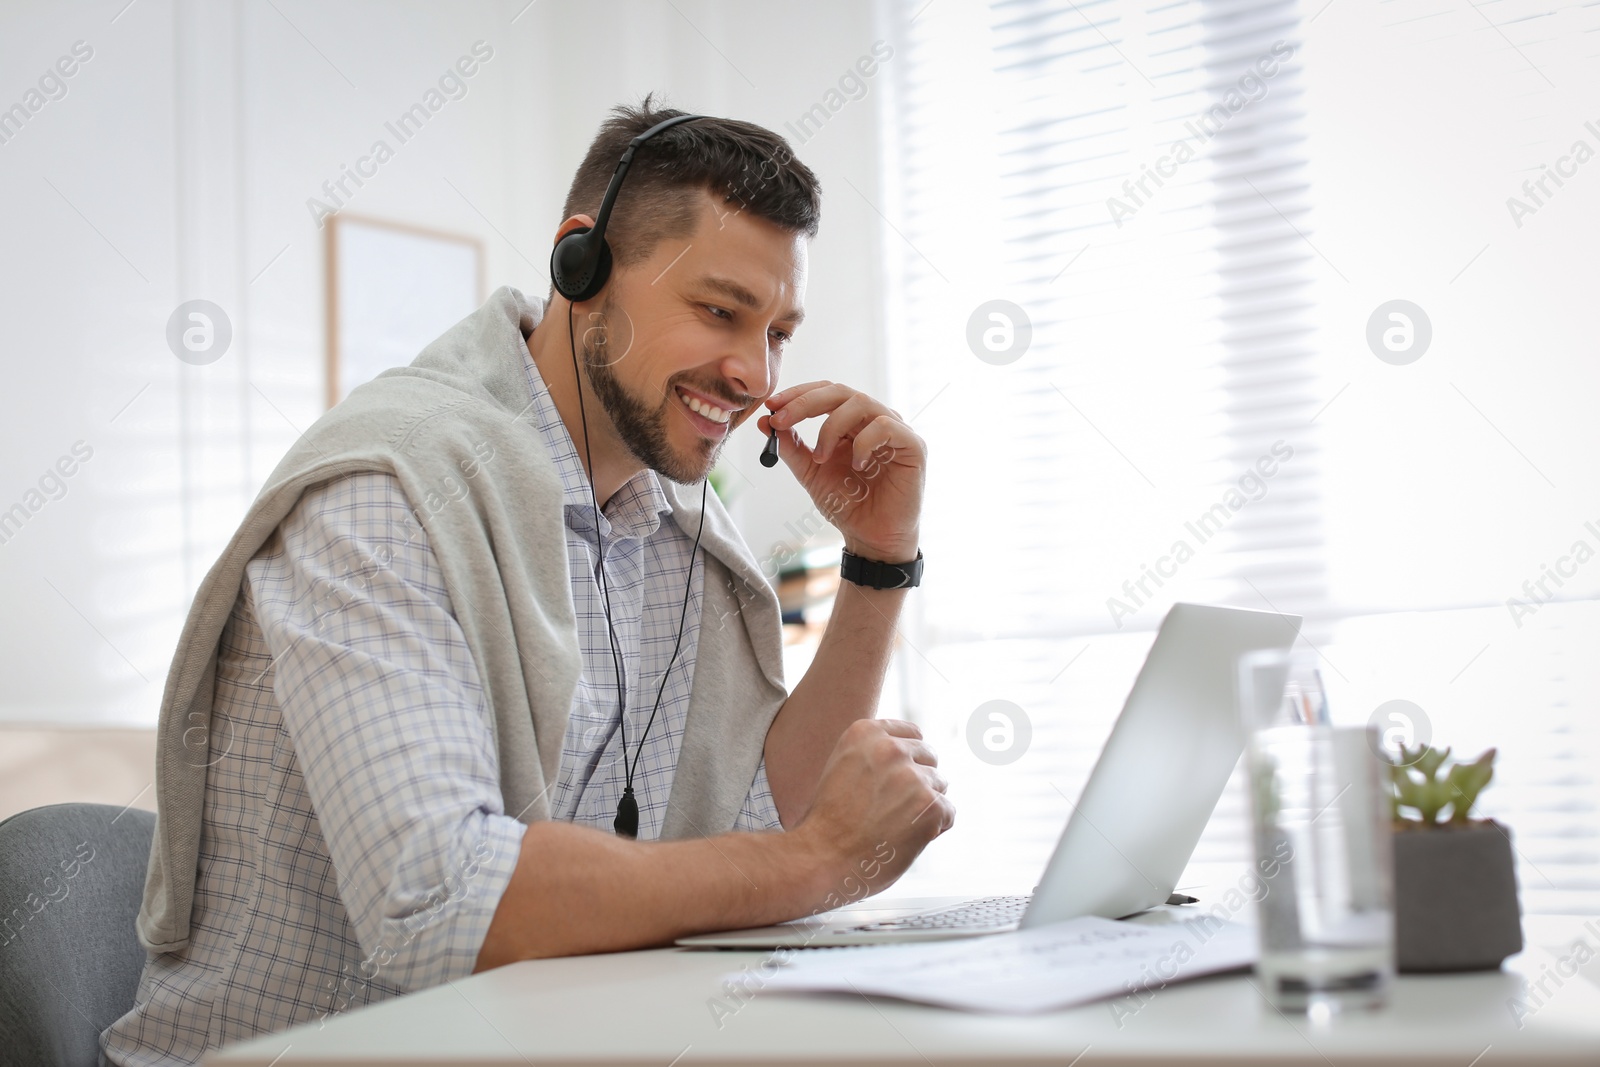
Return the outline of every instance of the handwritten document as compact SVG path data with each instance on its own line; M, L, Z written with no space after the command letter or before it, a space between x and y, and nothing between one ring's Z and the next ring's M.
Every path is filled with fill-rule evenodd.
M971 1011L1006 1013L1034 1013L1116 996L1155 991L1177 981L1244 967L1256 959L1256 939L1252 929L1203 915L1189 921L1149 925L1086 917L1030 929L961 940L806 950L796 953L764 983L764 990L861 992Z

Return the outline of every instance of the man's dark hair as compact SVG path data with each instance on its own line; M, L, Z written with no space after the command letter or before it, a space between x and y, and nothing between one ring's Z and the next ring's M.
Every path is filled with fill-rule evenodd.
M809 238L817 235L820 219L820 186L813 172L795 157L784 137L757 125L732 119L708 117L670 128L647 141L637 151L609 219L606 235L617 267L631 265L648 257L662 240L691 233L698 220L703 191L718 195L732 212L751 214ZM601 126L576 173L564 205L562 220L580 214L595 216L621 156L631 139L658 123L686 112L653 106L648 94L638 107L618 106Z

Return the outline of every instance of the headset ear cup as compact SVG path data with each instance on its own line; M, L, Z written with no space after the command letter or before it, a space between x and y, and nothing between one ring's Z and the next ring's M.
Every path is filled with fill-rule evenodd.
M599 239L599 254L594 266L592 279L578 299L586 300L598 295L601 290L607 282L613 266L613 255L608 240L602 235Z
M579 227L565 235L556 245L551 258L551 275L553 285L562 296L574 302L590 299L599 292L608 278L612 265L611 250L603 235L598 237L598 253L589 227Z
M585 283L585 262L588 258L588 244L582 237L590 231L590 227L579 227L559 239L551 254L551 276L554 287L564 297L572 300Z

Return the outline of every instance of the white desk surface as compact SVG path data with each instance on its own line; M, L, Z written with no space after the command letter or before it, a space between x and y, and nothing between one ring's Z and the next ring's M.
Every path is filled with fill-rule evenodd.
M215 1067L408 1064L637 1065L745 1064L956 1065L1027 1064L1302 1064L1323 1067L1391 1064L1490 1067L1503 1064L1600 1065L1600 961L1545 987L1553 994L1518 1027L1507 1003L1567 956L1578 937L1600 947L1600 920L1533 918L1525 922L1529 946L1500 972L1399 978L1389 1008L1314 1024L1304 1016L1281 1016L1258 994L1253 974L1235 973L1167 987L1119 1027L1107 1001L1032 1017L984 1016L853 995L757 994L719 1025L707 1003L724 995L718 977L764 959L761 952L697 952L669 949L520 963L222 1050L204 1061Z

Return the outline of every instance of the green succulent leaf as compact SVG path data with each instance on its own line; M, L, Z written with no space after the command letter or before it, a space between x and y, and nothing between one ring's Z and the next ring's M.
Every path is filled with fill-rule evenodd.
M1421 755L1416 764L1417 768L1425 778L1430 780L1435 779L1440 768L1448 758L1451 750L1447 748L1441 751L1425 746L1423 746Z
M1399 761L1390 760L1388 770L1391 787L1390 795L1391 807L1397 820L1419 821L1425 824L1438 824L1443 822L1466 823L1479 795L1492 779L1496 749L1490 748L1471 763L1450 763L1451 748L1439 750L1423 745L1413 750L1402 747Z
M1471 764L1458 764L1450 769L1448 781L1453 793L1454 807L1451 821L1466 822L1479 794L1493 778L1493 761L1496 752L1492 747Z

